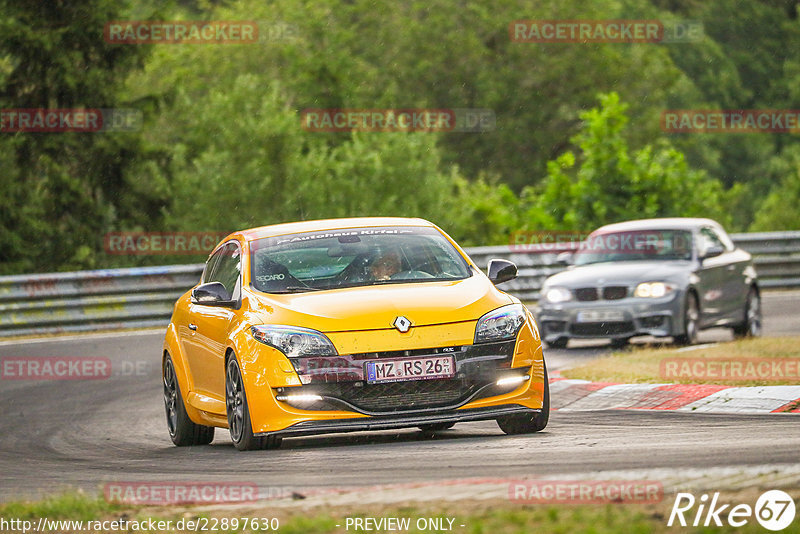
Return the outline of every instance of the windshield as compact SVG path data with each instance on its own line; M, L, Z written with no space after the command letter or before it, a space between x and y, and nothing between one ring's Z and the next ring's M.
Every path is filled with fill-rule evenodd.
M471 276L468 264L447 239L436 228L422 227L372 227L314 232L259 239L251 243L251 284L256 290L272 293L298 292L384 284L456 280Z
M636 231L597 233L591 235L584 241L580 245L574 256L574 265L582 265L604 262L639 261L690 260L692 256L692 233L684 230L638 230Z

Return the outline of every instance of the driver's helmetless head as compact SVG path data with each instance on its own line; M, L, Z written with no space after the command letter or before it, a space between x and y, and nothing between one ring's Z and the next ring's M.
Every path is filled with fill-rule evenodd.
M384 252L374 260L370 266L370 273L373 278L377 280L385 280L402 270L402 259L398 250L390 250Z

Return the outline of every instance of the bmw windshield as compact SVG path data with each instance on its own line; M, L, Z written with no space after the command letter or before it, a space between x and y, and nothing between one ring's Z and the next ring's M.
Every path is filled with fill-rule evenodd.
M690 231L680 230L638 230L634 231L597 233L590 235L586 240L580 243L579 249L575 253L573 261L575 265L583 265L606 262L633 261L659 261L690 260L692 256L692 235Z
M422 227L371 227L312 232L258 239L251 243L251 285L257 290L270 293L288 293L387 284L459 280L472 276L468 264L451 243L436 228Z

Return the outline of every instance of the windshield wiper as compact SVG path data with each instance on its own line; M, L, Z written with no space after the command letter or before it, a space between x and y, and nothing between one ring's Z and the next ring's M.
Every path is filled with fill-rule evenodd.
M325 288L319 288L307 286L288 286L278 291L270 291L270 293L282 294L283 293L295 293L302 292L321 291Z

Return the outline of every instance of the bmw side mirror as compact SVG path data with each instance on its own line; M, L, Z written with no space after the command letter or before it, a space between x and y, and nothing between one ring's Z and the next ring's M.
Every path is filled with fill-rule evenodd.
M231 300L231 296L223 284L219 282L209 282L200 285L193 289L191 293L191 299L193 303L198 304L212 306L233 306L235 302Z
M488 263L487 271L488 273L488 277L492 283L498 284L517 278L518 270L515 264L507 260L499 259L491 259Z
M712 258L719 256L724 253L724 249L719 246L711 246L706 249L703 255L702 259Z

